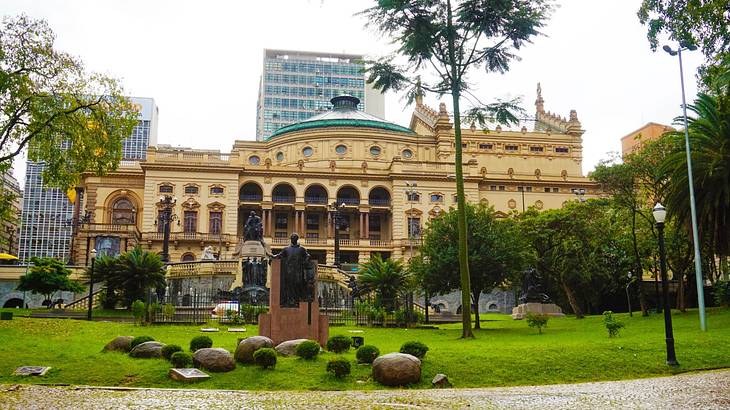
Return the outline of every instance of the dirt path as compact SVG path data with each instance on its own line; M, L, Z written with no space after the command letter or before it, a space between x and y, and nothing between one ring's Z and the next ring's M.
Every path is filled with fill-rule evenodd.
M0 409L117 409L121 408L148 409L217 409L222 408L271 409L388 409L392 408L443 409L591 409L617 408L706 409L730 409L730 370L719 370L668 377L609 382L500 388L470 389L300 392L281 391L277 392L233 391L182 389L129 389L82 387L51 387L27 385L0 385Z

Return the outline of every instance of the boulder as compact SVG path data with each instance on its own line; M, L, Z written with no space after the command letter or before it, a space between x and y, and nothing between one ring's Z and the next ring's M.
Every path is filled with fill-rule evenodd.
M161 357L161 350L166 344L155 341L149 341L140 344L134 347L129 353L130 356L136 358L157 358Z
M436 374L432 381L432 386L439 388L450 387L451 383L449 382L448 377L444 374Z
M200 348L193 355L193 360L194 366L214 372L227 372L235 369L236 365L232 354L223 348Z
M308 339L296 339L292 340L285 341L276 346L275 349L279 355L286 356L296 356L296 350L298 345L307 340Z
M243 363L254 363L253 358L253 353L260 348L272 348L274 344L270 338L263 336L252 336L241 341L237 347L234 355L236 360Z
M131 349L131 343L134 338L133 336L118 336L108 343L103 349L104 352L112 351L129 352Z
M382 384L389 386L400 386L419 382L421 375L421 361L417 358L409 354L399 353L389 353L375 359L372 365L372 373L375 380Z

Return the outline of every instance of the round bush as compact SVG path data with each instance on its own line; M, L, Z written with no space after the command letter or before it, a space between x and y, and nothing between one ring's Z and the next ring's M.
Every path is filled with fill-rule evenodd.
M370 364L380 355L380 351L376 346L370 345L363 345L357 349L356 354L357 363L366 363Z
M346 352L350 348L352 343L352 339L344 335L336 335L329 338L326 345L328 351L331 351L337 353L341 353Z
M429 349L426 345L420 342L416 341L410 341L403 344L400 349L400 353L404 353L412 355L420 359L423 359Z
M172 355L176 352L180 352L183 350L179 345L169 344L171 345L166 345L162 347L161 352L161 354L165 359L170 360Z
M264 369L269 368L274 368L277 362L276 351L271 348L262 348L255 351L253 355L254 362L259 366Z
M194 352L202 348L211 348L213 343L211 338L207 336L197 336L192 339L190 343L190 352Z
M186 352L181 351L177 351L172 354L170 358L171 363L174 368L188 368L192 367L192 355Z
M316 358L320 351L320 345L315 341L311 340L307 340L299 344L296 349L296 354L300 357L307 360L312 360Z
M131 341L130 346L130 350L142 343L150 341L154 341L154 338L153 338L149 336L137 336Z
M342 378L350 374L351 370L351 366L350 362L346 359L342 357L336 357L329 361L326 368L327 372L333 373L336 378Z

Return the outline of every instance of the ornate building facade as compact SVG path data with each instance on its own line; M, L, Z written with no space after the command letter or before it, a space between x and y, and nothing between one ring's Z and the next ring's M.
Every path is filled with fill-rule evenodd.
M85 175L80 187L85 193L77 196L76 211L92 217L77 229L72 252L78 264L88 260L89 251L95 247L100 254L115 254L129 249L136 244L153 251L162 251L163 241L159 196L172 195L178 199L172 211L178 219L170 225L170 262L197 260L206 246L212 246L221 259L232 259L246 218L252 210L263 217L265 241L275 250L285 247L292 232L300 233L301 242L320 263L334 262L334 229L332 204L336 204L344 221L339 230L342 263L362 263L375 253L394 258L408 258L417 247L420 229L439 213L456 206L454 174L454 128L444 104L437 111L417 100L409 127L399 126L357 110L358 99L348 96L333 98L333 109L276 131L267 141L235 141L231 153L160 146L148 148L146 160L124 164L116 171L104 176ZM463 130L464 167L466 199L474 203L482 202L492 205L503 216L532 206L541 209L560 207L580 192L589 197L597 195L599 187L581 174L583 130L574 110L566 119L546 111L538 84L535 119L513 129L468 127Z

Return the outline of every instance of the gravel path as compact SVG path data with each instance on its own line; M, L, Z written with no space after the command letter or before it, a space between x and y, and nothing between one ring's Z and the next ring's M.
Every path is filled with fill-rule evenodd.
M588 409L620 408L645 409L730 409L730 369L666 377L610 382L500 388L470 389L298 392L283 391L273 392L204 390L186 389L129 389L78 387L51 387L27 385L0 385L0 409L117 409L121 408L160 409L216 409L220 408L273 409L398 409L402 408L437 409L485 408L490 409Z

